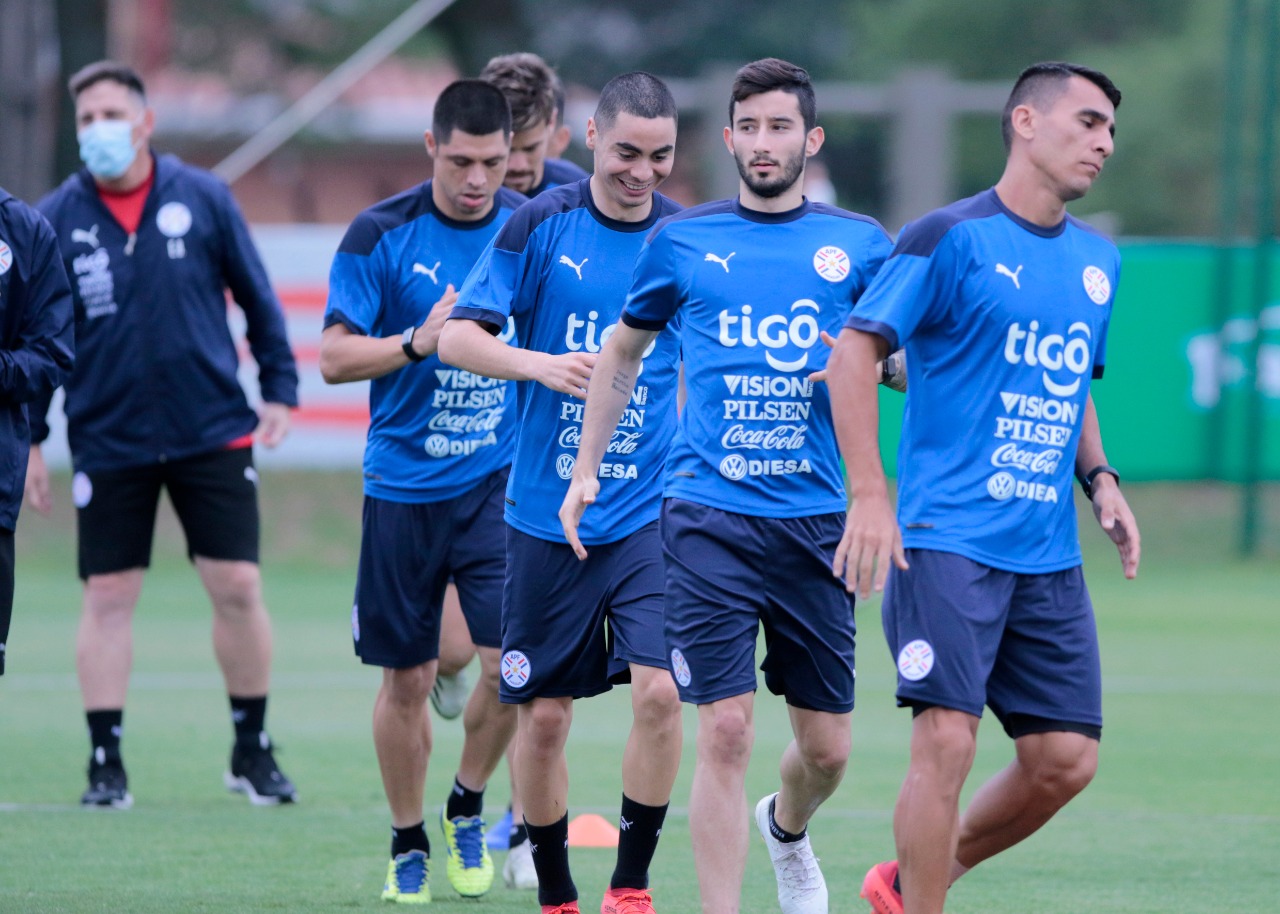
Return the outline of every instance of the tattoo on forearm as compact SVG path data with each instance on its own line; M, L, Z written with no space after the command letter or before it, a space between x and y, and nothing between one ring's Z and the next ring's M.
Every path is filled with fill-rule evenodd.
M626 395L631 393L633 386L633 381L629 374L622 371L617 371L612 379L611 386L614 391Z

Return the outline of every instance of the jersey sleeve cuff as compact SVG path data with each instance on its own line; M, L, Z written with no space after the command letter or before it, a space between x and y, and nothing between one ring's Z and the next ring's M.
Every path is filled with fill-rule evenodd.
M359 335L364 336L368 336L368 330L361 326L340 310L333 310L326 313L324 319L324 325L323 329L327 329L332 326L340 324L353 333Z
M641 318L632 314L624 309L619 320L625 325L634 329L649 331L660 332L666 327L668 321L664 320L653 320Z
M862 318L852 313L847 320L844 327L880 336L887 341L889 350L893 352L901 348L896 330L883 322Z
M472 307L454 307L450 313L448 320L460 319L476 321L486 326L490 333L499 333L506 324L508 316L500 312L488 309Z

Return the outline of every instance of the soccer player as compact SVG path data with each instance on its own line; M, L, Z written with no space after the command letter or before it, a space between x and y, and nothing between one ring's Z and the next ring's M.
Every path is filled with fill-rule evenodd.
M1103 73L1074 64L1044 63L1022 71L1003 110L1006 168L994 188L936 211L903 229L892 257L853 313L832 354L829 381L854 501L832 567L864 596L884 586L884 629L898 669L897 701L913 711L909 769L893 816L898 859L871 868L862 890L878 914L941 914L948 887L968 869L1030 836L1088 784L1096 770L1102 721L1099 658L1094 616L1082 574L1071 482L1073 468L1103 528L1117 545L1126 577L1136 576L1140 552L1139 531L1105 456L1089 386L1104 370L1106 336L1120 264L1115 245L1066 213L1066 204L1086 194L1111 154L1119 91ZM909 386L899 457L898 514L895 522L879 457L873 362L887 351L906 345ZM983 705L989 706L1015 744L1015 760L978 791L961 818L957 801L971 766Z
M628 73L607 83L586 134L596 164L592 177L544 193L515 213L469 276L441 339L441 358L481 374L520 380L520 433L507 495L508 563L503 612L502 700L519 705L515 771L544 914L576 914L578 893L570 874L567 847L568 774L565 753L574 700L605 692L613 682L631 681L634 723L623 757L621 827L617 863L601 907L602 914L652 914L648 872L679 765L681 742L680 706L663 647L661 553L658 539L659 473L674 423L679 340L673 330L658 340L645 362L644 386L614 433L599 514L582 534L593 555L580 563L556 523L556 510L574 464L583 402L596 355L620 312L637 252L651 226L680 207L654 191L672 169L676 132L676 104L663 82L646 73ZM507 346L490 335L513 316L521 349Z
M0 444L9 471L4 488L0 490L0 677L4 674L6 649L14 594L14 530L21 506L31 438L27 404L51 394L72 368L74 356L73 307L66 273L62 265L56 238L44 219L31 208L0 187ZM44 514L49 510L48 492L34 493L33 506Z
M748 836L744 780L751 749L757 632L763 623L768 648L762 667L769 690L786 698L795 738L782 757L780 790L758 801L754 817L775 866L781 910L787 914L826 914L828 893L807 835L807 822L842 780L850 748L850 717L854 702L854 618L852 597L826 570L842 529L846 501L826 389L810 376L824 367L828 350L821 334L838 330L891 248L887 235L875 220L803 198L804 164L824 143L811 83L804 69L775 58L742 66L734 79L724 139L741 175L739 197L691 208L655 227L641 253L623 316L594 369L578 462L560 514L567 538L576 543L578 518L599 499L596 467L609 445L609 433L638 380L639 357L675 321L680 321L688 395L667 463L661 530L666 564L666 642L682 699L698 706L697 758L690 804L690 823L703 912L737 912L746 860Z
M284 439L297 397L297 372L280 307L230 190L210 174L150 148L154 118L136 71L106 60L83 68L70 79L83 168L37 205L56 232L77 308L77 362L65 389L84 598L75 657L92 749L83 805L128 808L132 802L119 745L132 656L132 621L149 559L160 490L166 488L186 534L188 550L213 605L213 645L229 696L235 739L225 783L259 806L293 802L296 789L278 768L265 727L272 641L259 570L259 518L252 444L274 447ZM244 313L262 401L255 413L236 378L240 360L227 323L227 290ZM33 411L33 444L28 472L29 491L47 491L48 475L38 445L47 435L47 399Z
M552 156L563 150L566 137L558 128L563 115L563 88L555 71L538 55L526 51L490 59L479 76L501 89L511 105L514 130L506 185L532 198L552 188L583 179L588 175L578 166L565 160L548 156L553 147L558 147Z
M363 662L384 668L373 717L374 741L392 817L391 859L382 899L404 903L429 902L428 866L430 847L423 824L423 795L431 745L431 723L425 709L436 671L442 602L447 581L455 581L468 628L479 647L483 675L468 704L461 761L441 819L448 849L447 875L456 892L472 898L488 892L495 872L484 841L483 792L515 729L515 713L498 701L502 591L505 563L502 505L514 442L514 385L443 366L436 353L440 330L457 297L455 291L490 240L525 198L501 186L511 134L510 112L502 93L479 79L451 83L438 97L425 143L433 165L433 179L361 212L348 230L334 259L320 353L321 372L330 383L371 379L371 423L364 461L365 495L361 554L352 617L354 647Z

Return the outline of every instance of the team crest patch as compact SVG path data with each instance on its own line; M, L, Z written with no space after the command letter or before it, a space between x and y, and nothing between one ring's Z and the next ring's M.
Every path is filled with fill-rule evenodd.
M360 628L358 612L358 604L353 604L351 615L352 640L358 642L360 639Z
M848 256L840 247L828 245L821 248L814 255L813 264L816 271L821 277L831 282L839 282L848 276L850 269L850 261Z
M1084 269L1082 278L1085 291L1093 302L1099 305L1105 304L1111 296L1111 286L1110 281L1106 273L1098 267L1090 265Z
M930 644L926 641L918 639L907 644L899 653L897 663L899 673L905 679L911 681L918 681L928 676L934 665L935 654Z
M93 497L93 485L88 476L83 472L78 472L73 476L72 485L72 496L74 507L81 509L87 507Z
M185 236L192 226L192 214L188 207L180 202L169 202L160 207L156 217L156 223L159 230L166 236L170 238L179 238Z
M671 654L671 667L674 678L681 687L688 687L691 682L691 671L685 657L679 649L672 649Z
M0 275L7 273L11 267L13 259L12 250L4 240L0 239Z
M504 682L513 689L518 689L522 687L528 682L531 671L531 666L529 660L523 652L516 650L505 652L501 662L501 672Z

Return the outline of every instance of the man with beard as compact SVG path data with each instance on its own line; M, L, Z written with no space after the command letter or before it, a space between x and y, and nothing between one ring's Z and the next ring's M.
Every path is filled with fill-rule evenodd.
M697 759L690 802L690 827L704 913L737 912L749 841L744 780L751 749L756 647L760 624L766 633L765 683L788 704L795 739L782 755L779 791L758 801L754 817L774 864L783 914L826 914L827 889L806 833L809 820L842 779L850 749L850 717L854 702L854 619L852 598L830 573L829 558L842 533L846 498L825 385L817 382L828 352L821 334L838 330L890 250L890 240L875 220L803 198L804 163L823 145L812 86L805 70L781 60L765 58L737 71L724 137L741 175L739 198L694 207L657 225L640 255L623 315L594 368L576 466L560 513L566 536L582 556L577 526L600 488L597 469L639 376L641 354L672 321L680 321L688 396L668 458L661 525L666 569L665 631L671 666L683 700L698 705Z

